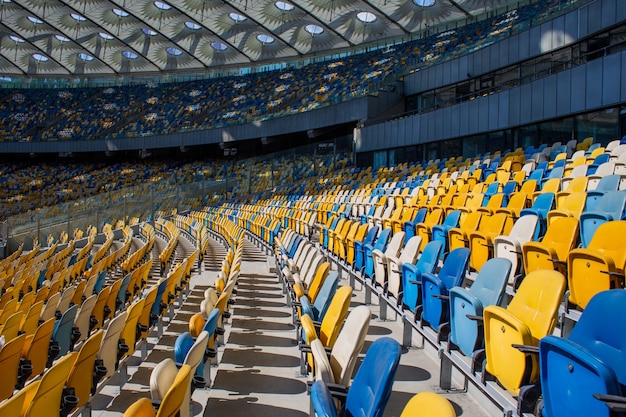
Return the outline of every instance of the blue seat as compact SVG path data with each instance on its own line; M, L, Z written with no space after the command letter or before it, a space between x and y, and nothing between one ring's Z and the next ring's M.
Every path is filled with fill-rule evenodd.
M488 185L486 191L485 189L484 196L482 206L485 206L488 202L491 197L492 196L498 193L500 189L500 185L498 182L494 181Z
M392 230L390 229L383 229L374 243L364 244L364 274L368 277L372 277L373 275L374 264L372 256L372 250L379 250L384 253L390 238Z
M150 319L150 326L154 325L158 320L162 312L165 307L161 301L164 293L167 286L167 279L163 279L163 280L159 282L157 292L156 298L151 308Z
M530 208L522 209L520 212L520 217L528 214L532 214L538 216L538 226L532 240L537 241L544 235L547 229L547 213L553 208L555 197L554 193L548 192L539 194L535 199L532 206Z
M308 297L302 296L299 301L301 306L302 314L308 314L312 320L321 322L329 306L336 291L339 281L339 276L337 271L331 271L325 279L320 290L312 304Z
M625 395L623 388L626 384L626 332L616 330L616 323L626 323L626 292L621 288L598 293L590 300L577 323L567 338L549 335L539 341L540 380L543 399L543 417L585 416L604 417L615 416L604 403L594 398L592 394Z
M415 265L408 263L402 264L402 288L398 302L401 302L404 307L415 313L418 305L421 305L421 278L423 273L434 273L437 266L442 248L442 243L438 241L432 241L426 245L420 257Z
M354 244L355 258L354 264L354 268L359 271L364 267L365 261L365 245L372 244L378 235L379 227L374 225L368 232L362 241L355 240Z
M128 273L122 280L118 293L116 297L116 310L120 310L126 303L130 298L131 294L128 290L128 286L130 282L132 275Z
M535 168L529 175L527 179L525 180L536 180L538 184L539 183L540 183L544 175L544 169L539 168Z
M584 211L580 217L580 230L581 244L583 248L587 247L597 229L600 225L609 221L618 220L622 219L626 205L626 191L608 191L599 200L594 211Z
M600 165L610 160L610 154L608 153L604 153L600 155L599 155L594 159L593 163L589 165L587 171L587 175L592 175L596 173L596 171Z
M106 269L99 273L95 283L94 286L94 293L99 293L103 289L106 278L107 273Z
M51 341L56 343L59 348L59 355L62 356L66 354L73 349L73 346L78 337L73 330L74 321L77 313L78 307L77 305L70 306L55 323L51 339Z
M598 203L600 199L606 192L618 190L621 178L620 174L613 174L601 178L595 190L591 190L587 191L587 196L585 204L585 211L595 211Z
M415 236L415 226L416 224L424 222L425 218L428 213L428 208L420 208L415 214L412 220L408 221L404 223L405 241L404 240L405 245L411 237Z
M469 267L470 250L467 248L458 248L450 252L446 258L442 267L437 275L426 273L422 274L422 311L421 320L422 324L429 324L434 330L439 330L441 324L448 321L449 316L448 297L449 290L454 287L462 284Z
M482 320L476 320L475 317L482 317L484 308L489 305L499 305L502 301L505 291L512 264L510 260L503 258L492 258L485 263L477 275L475 280L469 288L457 286L449 290L450 314L450 325L449 342L456 347L465 355L471 357L475 351L483 347L484 341L483 325Z
M442 249L440 253L440 260L447 254L449 250L448 243L448 238L447 240L449 230L459 226L461 211L457 210L452 210L454 211L449 212L441 225L436 225L432 227L432 241L440 241L442 244Z
M328 239L329 229L330 229L334 230L337 226L338 221L339 223L340 217L335 217L332 221L330 227L328 228L324 228L322 229L323 235L323 247L327 248L328 246Z
M311 397L312 407L317 417L335 417L339 416L354 417L381 417L389 400L401 354L401 347L394 339L387 337L378 338L370 347L364 359L358 370L348 391L340 413L337 409L329 387L322 381L316 381L311 388Z

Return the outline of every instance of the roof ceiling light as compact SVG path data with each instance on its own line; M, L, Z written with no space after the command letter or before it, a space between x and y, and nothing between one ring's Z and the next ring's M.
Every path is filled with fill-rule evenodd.
M280 1L276 1L275 4L277 8L283 11L290 11L294 9L295 7L294 5L283 1L278 0Z
M115 38L111 35L107 33L103 32L99 33L99 36L105 40L111 40Z
M242 22L246 20L246 17L240 14L233 12L232 11L229 15L229 17L237 23Z
M215 50L219 51L223 51L227 49L229 47L223 43L218 41L215 41L211 43L211 45Z
M191 21L187 21L186 23L185 21L185 26L190 29L194 30L198 30L202 27L200 25L196 23Z
M155 7L156 7L161 10L167 10L171 9L171 6L168 4L158 0L154 2Z
M35 24L42 24L43 22L42 20L34 16L30 15L27 17L29 21Z
M257 34L257 39L264 45L273 43L275 40L272 36L265 34L259 34L258 36Z
M119 9L117 8L113 8L112 10L114 14L120 17L125 17L129 16L129 13L124 10Z
M132 59L137 59L139 55L131 51L126 51L122 52L122 54L125 58Z
M50 59L46 56L39 53L35 53L31 56L38 62L45 62L49 60Z
M147 28L143 28L142 31L145 34L149 36L153 36L157 35L157 32L151 29Z
M75 20L79 22L83 22L87 20L87 18L79 14L75 13L71 13L70 16Z
M324 29L321 27L317 25L313 24L310 24L305 26L305 30L312 35L318 35L322 33L323 33Z
M71 40L65 36L58 34L56 34L55 37L58 41L63 42L68 42Z
M168 47L166 50L167 53L174 56L178 56L182 55L183 52L179 49L174 47Z
M19 37L15 35L11 35L8 37L16 43L24 43L25 41L24 39Z
M94 57L86 53L79 53L77 57L84 61L91 61L95 58Z
M436 0L413 0L414 3L419 6L424 7L429 7L434 5Z
M366 11L362 11L357 14L357 19L364 23L370 23L374 22L377 18L375 14Z

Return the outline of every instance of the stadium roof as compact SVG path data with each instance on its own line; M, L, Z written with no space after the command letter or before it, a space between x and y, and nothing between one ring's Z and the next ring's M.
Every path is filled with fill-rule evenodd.
M246 66L269 62L275 62L352 47L418 32L426 27L468 18L517 1L505 0L0 0L0 75L49 77L108 76L202 71L225 66Z

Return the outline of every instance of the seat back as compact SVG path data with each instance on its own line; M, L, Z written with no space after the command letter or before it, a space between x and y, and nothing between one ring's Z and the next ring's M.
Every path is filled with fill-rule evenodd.
M463 280L468 269L469 255L471 251L467 248L459 248L449 253L444 262L437 276L446 288L450 288L456 285Z
M22 351L26 341L26 335L20 335L5 343L3 347L0 350L0 369L2 369L3 375L2 381L0 383L0 402L10 397L13 393L17 384L19 367Z
M94 379L94 365L104 334L104 330L98 330L83 343L74 362L66 383L66 387L73 388L78 399L77 407L81 407L86 404L89 400L92 392Z
M26 404L22 416L25 417L38 417L42 416L59 417L64 384L68 376L75 359L77 352L71 352L60 359L45 373L41 379L32 383L33 387L29 386L29 390L35 390L30 402Z
M544 408L543 415L556 417L577 415L609 417L614 415L604 403L595 399L592 394L624 395L621 387L626 384L626 332L615 331L615 323L622 323L626 321L626 293L622 288L600 292L591 299L567 339L550 335L539 341L540 378Z
M91 295L82 303L74 321L74 325L80 333L77 342L85 340L89 335L90 327L90 323L92 315L92 311L97 301L98 295Z
M129 306L127 312L127 319L121 334L119 338L124 339L125 344L129 346L129 350L124 356L130 356L134 353L136 344L138 331L137 330L137 324L145 303L145 299L139 299Z
M349 305L352 295L352 286L341 286L335 293L328 309L321 324L320 329L319 338L326 347L333 347L341 327L346 317Z
M433 392L429 392L425 391L414 395L405 406L399 417L456 417L456 413L452 404L443 396Z
M348 416L377 417L382 416L390 396L401 353L400 345L394 339L387 337L381 337L372 344L356 374L347 395L345 408Z
M65 311L59 320L55 323L55 327L52 336L52 340L58 343L60 350L59 355L62 356L71 350L72 344L72 330L78 308L75 304Z
M126 322L127 312L125 311L119 314L110 321L104 335L97 358L102 360L104 366L106 367L107 371L106 377L109 377L113 375L117 369L118 357L118 345L120 340L120 336Z
M317 321L322 321L325 314L329 307L334 294L335 294L339 281L339 276L337 271L331 271L325 280L312 306L310 311L305 311L303 302L303 307L302 314L310 314L313 319Z
M29 379L31 379L39 375L44 372L48 359L48 355L50 342L55 326L55 319L51 318L40 325L34 335L28 338L25 348L24 358L30 361L32 366L32 373Z
M502 302L511 268L511 263L508 259L500 258L492 258L487 261L478 273L474 281L470 287L470 292L480 301L483 306L492 305L498 305Z
M613 220L620 220L623 216L626 205L626 191L610 191L603 194L593 212L588 210L581 214L580 219L580 235L582 247L588 247L598 227L605 222Z
M439 241L431 241L426 246L419 259L414 267L410 264L403 264L402 269L402 304L407 307L410 311L415 312L418 304L420 304L421 289L417 282L421 283L421 277L423 273L434 273L437 266L442 248L442 243Z

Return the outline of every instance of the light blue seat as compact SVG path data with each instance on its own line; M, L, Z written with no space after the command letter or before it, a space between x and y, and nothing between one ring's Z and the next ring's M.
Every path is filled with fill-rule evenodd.
M382 417L390 396L401 354L401 347L394 339L387 337L378 338L370 347L364 359L358 370L342 404L342 413L338 412L330 388L322 381L317 381L312 385L311 396L312 407L317 417L336 417L342 415L349 417Z
M463 354L469 357L477 350L483 347L484 343L483 322L476 317L482 317L484 308L489 305L498 305L502 302L512 265L510 260L503 258L492 258L485 263L477 275L475 280L469 288L457 286L451 289L449 293L450 301L450 325L449 342L460 350Z
M73 334L73 325L77 313L78 307L77 305L72 305L62 314L61 318L56 321L54 327L51 339L52 342L56 342L59 348L59 356L63 356L73 349L74 342L79 338Z
M300 297L299 302L300 302L302 314L308 314L313 321L321 322L330 304L338 286L339 280L339 276L337 271L331 271L326 277L312 305L308 297L304 296Z
M128 286L130 282L132 276L130 273L123 277L118 293L116 297L116 310L120 310L124 306L132 294L128 290Z
M154 325L156 321L158 321L161 314L165 307L162 303L163 292L164 293L167 286L167 279L163 279L158 286L156 298L151 308L151 321L150 326Z
M584 211L580 217L580 230L581 244L583 248L587 247L597 229L600 225L609 221L622 219L626 205L626 191L608 191L599 200L593 211Z
M567 338L549 335L539 340L540 381L543 400L542 416L549 417L583 416L606 417L613 416L606 404L594 398L593 394L624 395L623 388L626 384L626 332L616 330L616 324L626 323L626 292L622 289L603 291L595 295L586 306L579 320Z
M372 277L373 275L374 264L373 260L372 255L373 250L379 250L384 253L390 239L392 230L390 229L383 229L380 233L375 243L365 244L364 247L364 273L366 277Z
M442 244L442 249L440 253L440 260L447 254L449 250L448 241L448 233L450 229L454 228L459 226L459 223L461 214L461 210L454 210L449 212L441 225L436 225L432 227L432 241L440 241Z
M462 284L469 267L470 250L467 248L458 248L450 252L446 258L442 267L437 275L426 273L422 274L422 311L421 320L422 324L429 324L434 330L439 330L441 324L449 320L448 293L451 288Z
M326 228L325 226L322 230L323 234L323 245L326 249L328 246L328 238L329 230L333 230L336 228L337 224L340 219L340 217L335 217L332 221L330 227Z
M99 293L103 289L106 278L107 273L106 269L99 273L95 283L94 286L94 293Z
M398 302L402 302L403 307L415 313L418 305L421 305L421 278L423 273L434 273L437 266L442 248L442 243L438 241L431 241L425 247L420 257L415 265L408 263L402 264L402 288Z
M585 211L595 211L600 199L606 192L618 190L621 178L620 174L614 174L612 175L608 175L601 178L595 190L591 190L587 191L587 196L585 204Z
M354 251L355 257L354 266L355 270L359 271L364 268L365 262L365 245L371 245L374 241L379 231L379 227L374 225L368 232L362 241L355 240L354 245Z

